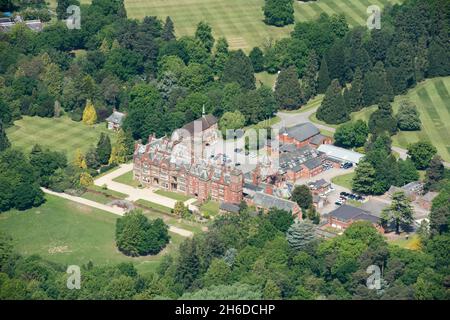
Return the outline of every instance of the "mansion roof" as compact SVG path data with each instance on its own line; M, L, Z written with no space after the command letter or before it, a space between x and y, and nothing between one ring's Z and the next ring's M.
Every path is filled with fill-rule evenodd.
M214 125L218 123L218 121L216 117L212 115L208 114L203 116L199 119L193 121L183 126L182 129L183 129L187 130L192 136L195 132L195 124L197 121L201 121L202 128L202 132L208 129Z
M202 161L196 161L191 164L191 155L188 148L187 150L183 142L173 141L166 137L158 139L151 137L147 145L138 144L136 147L134 159L142 162L145 167L148 164L159 166L164 165L169 169L183 171L202 180L206 181L210 180L214 182L229 184L232 182L232 176L239 176L243 173L238 169L220 165L216 165Z

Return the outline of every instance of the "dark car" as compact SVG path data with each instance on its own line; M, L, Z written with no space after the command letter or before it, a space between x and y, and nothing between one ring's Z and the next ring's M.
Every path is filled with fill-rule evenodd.
M352 166L353 168L353 164L349 162L345 163L342 167L342 168L347 169L351 168Z

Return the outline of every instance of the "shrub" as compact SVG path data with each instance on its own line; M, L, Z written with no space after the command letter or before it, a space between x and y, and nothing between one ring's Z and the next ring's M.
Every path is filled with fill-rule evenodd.
M119 250L126 255L133 256L153 255L159 253L169 242L168 226L160 219L150 220L145 217L140 210L134 210L127 213L122 217L117 220L116 227L116 244Z

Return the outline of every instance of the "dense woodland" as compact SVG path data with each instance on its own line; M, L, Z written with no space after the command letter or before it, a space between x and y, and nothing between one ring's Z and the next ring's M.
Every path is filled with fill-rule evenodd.
M448 181L434 202L430 218L430 228L420 231L421 245L419 250L404 249L390 244L368 223L355 223L341 235L331 240L320 240L314 233L315 225L307 222L294 222L291 213L273 210L268 215L248 216L246 207L242 207L239 215L216 219L208 232L183 241L177 254L165 255L156 273L143 276L138 274L131 263L106 266L96 266L90 263L82 267L82 290L67 290L65 266L46 261L36 256L23 257L16 253L8 236L2 235L0 239L0 299L223 299L439 299L450 299L449 247L450 243L449 225L450 221L450 185ZM382 290L369 290L366 285L366 268L374 263L382 269Z
M354 183L354 190L366 194L384 193L391 184L400 185L418 179L418 169L427 170L426 183L428 190L440 190L440 195L434 200L430 220L430 228L421 230L421 250L413 251L390 245L371 226L358 223L333 240L323 241L314 236L315 225L306 222L294 223L289 212L272 212L268 215L251 217L244 206L239 215L216 219L208 232L184 241L178 254L166 256L155 274L140 276L131 264L112 266L96 266L90 263L82 267L84 283L81 290L67 291L65 266L46 261L36 256L22 257L15 250L8 235L0 238L0 299L97 299L218 298L275 299L449 299L450 189L448 178L434 147L424 142L410 146L408 161L397 160L392 153L390 136L398 130L416 130L414 107L405 106L401 115L393 115L390 103L395 95L401 94L425 78L450 75L450 3L446 0L407 0L404 4L385 7L382 30L368 31L365 27L349 29L344 16L321 16L317 21L297 23L290 37L253 49L248 56L242 51L229 51L226 39L214 39L210 25L200 22L194 35L175 38L173 21L168 17L164 22L149 16L140 21L128 19L122 0L93 0L91 5L80 5L83 18L81 30L69 30L63 21L53 21L38 34L19 24L9 33L0 34L0 211L38 206L44 201L40 185L60 191L80 188L92 183L92 176L100 167L118 163L131 152L133 139L146 139L151 132L161 136L200 116L203 107L221 119L222 130L256 123L272 116L279 109L296 109L318 94L325 93L324 101L317 114L318 119L331 123L347 122L350 112L375 104L379 108L368 123L351 123L337 135L341 146L365 148L366 158L358 168ZM73 164L64 155L36 146L26 155L12 148L4 129L23 116L53 117L67 115L75 121L102 122L114 108L128 113L118 146L112 146L108 138L101 137L97 146L84 155L78 154ZM366 267L374 263L383 269L383 287L381 291L368 290L365 284L367 278ZM0 1L1 9L15 9L37 15L44 6L42 1L16 1L17 8L8 8L11 1ZM254 71L280 72L274 91L266 86L256 84ZM63 19L66 6L79 1L58 1L58 17ZM162 231L161 242L153 244L158 252L168 240Z

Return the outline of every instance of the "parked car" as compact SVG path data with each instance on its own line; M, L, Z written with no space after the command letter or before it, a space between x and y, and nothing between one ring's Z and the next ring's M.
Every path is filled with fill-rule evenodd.
M340 167L344 169L348 169L353 167L353 163L349 162L347 162L343 164L342 163Z

